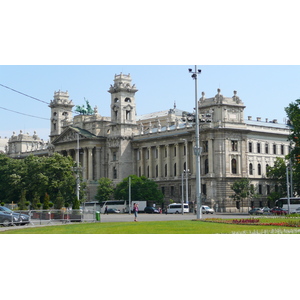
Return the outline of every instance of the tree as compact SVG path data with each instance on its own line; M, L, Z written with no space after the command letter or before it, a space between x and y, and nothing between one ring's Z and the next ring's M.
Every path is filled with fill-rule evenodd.
M300 195L300 99L295 100L297 101L291 103L285 110L289 119L291 132L289 139L291 143L291 152L287 157L292 164L293 174L293 185L294 189L293 193Z
M75 196L73 200L73 202L72 209L76 210L80 209L80 203L79 199Z
M19 209L21 210L25 210L26 208L26 203L25 205L26 199L26 190L22 190L21 193L20 200L18 206Z
M48 193L45 193L45 195L43 205L43 209L49 209L50 197Z
M250 200L251 199L255 196L254 186L250 184L250 180L247 178L242 178L239 180L235 181L233 185L231 185L231 188L234 192L234 194L230 196L235 202L236 200L237 208L239 209L241 201L243 205L243 200L248 199Z
M55 209L61 209L64 205L63 197L62 196L60 192L61 191L59 191L56 198L54 206Z
M267 177L273 181L274 182L275 182L278 187L278 190L277 190L270 195L269 199L272 200L276 200L286 195L287 190L286 179L286 164L284 159L279 157L278 156L275 160L274 165L273 167L268 166L267 171Z
M40 202L40 198L38 193L36 192L35 192L33 197L31 206L33 207L30 207L34 210L38 209L37 203L38 204Z
M99 202L101 204L106 201L110 199L111 199L112 196L114 191L114 188L112 180L108 178L103 177L98 180L98 182L97 193L95 197Z
M164 196L158 188L158 185L154 181L149 179L144 176L139 177L135 175L131 175L131 199L138 201L140 200L153 201L158 204L162 203ZM119 183L116 187L114 194L115 199L129 199L129 177L123 179L123 181Z
M26 195L28 199L34 199L38 200L33 203L33 208L39 201L39 199L47 193L51 199L57 199L59 191L65 202L72 203L76 193L76 179L74 175L74 169L75 163L71 157L65 157L55 152L51 157L39 157L31 155L22 160L10 158L3 154L0 154L0 200L19 202L21 191L26 190ZM85 190L85 183L81 182L80 198L84 198Z

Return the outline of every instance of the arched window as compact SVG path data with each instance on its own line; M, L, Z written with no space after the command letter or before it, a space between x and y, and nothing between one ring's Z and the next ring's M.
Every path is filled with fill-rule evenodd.
M232 174L237 174L237 163L236 159L232 159L231 164L231 168Z
M114 100L114 103L118 103L119 101L118 97L117 99L116 97Z
M261 164L258 164L258 175L261 175Z
M131 110L126 110L126 120L129 121L131 120Z
M249 175L253 175L253 166L251 162L249 165Z
M129 98L125 98L125 100L124 101L128 103L131 103L131 99Z

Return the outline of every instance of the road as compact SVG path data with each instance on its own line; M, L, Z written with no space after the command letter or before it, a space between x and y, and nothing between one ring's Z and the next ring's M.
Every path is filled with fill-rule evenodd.
M192 220L198 217L194 214L189 213L181 214L152 214L138 213L138 222L153 221L162 221L183 220ZM107 215L101 214L100 219L100 223L115 222L133 222L134 218L134 214L111 214ZM237 219L251 217L247 214L220 213L216 213L214 214L203 214L201 219L212 218L235 218ZM54 225L60 225L65 224L58 220L52 220L50 223L49 220L32 220L32 223L24 226L28 227L49 226ZM0 226L0 232L9 229L17 229L22 227L16 226L4 227Z
M141 213L139 214L138 215L138 221L142 222L143 221L160 221L183 220L190 220L197 219L197 215L188 213L181 215L183 214L149 214ZM101 222L105 223L106 222L130 222L134 220L134 215L132 214L111 214L107 215L101 214ZM247 214L236 214L222 213L218 213L216 214L203 214L202 217L203 219L210 218L246 218L250 216Z

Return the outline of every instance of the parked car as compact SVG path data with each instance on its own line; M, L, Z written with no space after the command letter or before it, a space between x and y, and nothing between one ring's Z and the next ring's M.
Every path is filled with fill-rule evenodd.
M293 213L296 214L300 214L300 207L298 207L298 209L297 207Z
M120 210L115 208L108 208L107 211L108 215L110 213L120 213Z
M213 214L214 212L214 210L208 206L202 206L202 213L205 214L210 214L208 213Z
M274 208L269 211L273 214L278 215L285 215L289 212L281 208L277 207Z
M159 210L154 207L145 207L144 212L147 213L159 213Z
M24 225L29 223L29 216L25 214L15 212L11 210L6 207L2 206L0 206L0 214L1 212L0 221L0 225L6 226L13 225Z
M254 208L250 210L249 213L251 215L262 215L264 213L263 209L259 208Z
M263 207L262 209L264 214L269 214L271 209L268 207Z

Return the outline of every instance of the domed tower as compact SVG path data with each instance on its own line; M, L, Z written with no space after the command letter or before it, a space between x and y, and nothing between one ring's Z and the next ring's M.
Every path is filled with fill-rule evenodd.
M136 111L135 98L135 94L138 90L136 89L135 85L131 85L131 78L130 74L126 75L122 74L118 75L115 75L114 84L110 86L109 93L111 93L111 121L116 123L131 124L135 124L136 120Z
M130 74L126 75L122 74L118 75L115 75L114 81L114 85L111 85L108 91L111 95L111 118L110 133L108 137L108 148L109 162L108 173L110 178L117 182L130 175L133 174L133 163L131 142L133 135L137 130L136 117L135 93L138 91L134 84L132 86Z
M64 122L72 119L72 109L74 106L72 100L69 100L69 95L67 91L66 92L58 91L59 92L54 92L54 99L50 102L49 106L51 109L51 124L50 141L51 141L57 136L61 134L63 125Z

